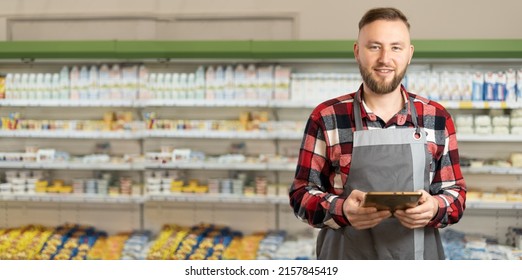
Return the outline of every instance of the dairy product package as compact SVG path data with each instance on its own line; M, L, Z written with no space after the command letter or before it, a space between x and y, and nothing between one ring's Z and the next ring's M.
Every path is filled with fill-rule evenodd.
M497 72L497 78L495 84L495 92L494 90L495 95L494 100L499 101L503 101L506 99L507 91L507 78L504 72Z
M483 100L484 96L484 74L480 72L475 72L473 75L472 79L472 83L471 100L478 101L479 101Z
M494 101L496 96L495 92L496 86L497 74L492 72L487 72L485 75L484 81L484 85L483 100L488 101Z
M516 73L513 69L508 69L505 74L506 76L506 92L505 101L510 103L516 101L516 92L517 88Z

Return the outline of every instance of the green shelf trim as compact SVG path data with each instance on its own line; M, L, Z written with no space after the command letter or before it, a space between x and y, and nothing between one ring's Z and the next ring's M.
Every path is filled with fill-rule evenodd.
M500 39L498 40L416 40L412 42L415 47L414 57L419 58L480 58L489 59L522 58L522 40L518 39Z
M254 58L261 59L268 59L272 58L277 59L354 59L353 48L354 41L338 41L328 40L326 41L257 41L252 42L252 54Z
M0 59L353 59L353 40L303 40L299 41L30 41L0 42ZM445 58L456 59L460 58L467 59L518 59L522 58L522 39L500 39L498 40L414 40L415 50L414 58L423 58L434 59Z
M116 46L115 42L109 41L46 41L42 42L38 41L33 42L27 41L0 42L0 59L77 59L114 58Z
M115 57L120 58L136 59L145 58L152 59L157 58L186 59L223 59L246 58L251 58L251 41L160 41L120 41L116 43L116 52Z

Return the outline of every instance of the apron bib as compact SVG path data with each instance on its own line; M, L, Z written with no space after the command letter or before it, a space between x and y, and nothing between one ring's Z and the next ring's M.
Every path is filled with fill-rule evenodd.
M427 149L425 130L417 125L417 114L412 98L409 99L414 128L407 128L364 130L361 116L360 103L354 98L354 115L356 127L353 137L353 147L350 171L347 182L344 186L344 193L347 197L353 189L357 189L365 192L372 191L417 191L423 189L429 192L429 166L432 158ZM434 228L409 229L401 225L396 218L390 217L371 229L357 230L350 226L338 229L324 228L319 233L317 243L317 259L326 259L444 259L444 254L438 230Z

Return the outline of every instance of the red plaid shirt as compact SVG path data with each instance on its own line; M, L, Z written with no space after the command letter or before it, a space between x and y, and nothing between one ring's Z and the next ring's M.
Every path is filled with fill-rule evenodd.
M413 127L407 96L404 95L405 105L401 111L386 123L366 108L361 99L362 85L358 92L345 95L323 102L314 109L309 118L305 130L301 146L294 180L289 192L290 202L296 216L303 221L315 227L326 227L337 228L349 225L347 218L343 215L342 206L346 198L343 194L343 187L349 176L353 143L353 132L355 128L353 113L353 99L358 97L361 102L361 113L365 129L393 129L397 127ZM439 202L438 213L427 226L440 228L459 221L465 209L466 187L460 168L456 134L453 120L444 107L437 103L411 93L402 88L403 92L413 98L418 115L418 123L427 133L427 147L433 159L430 170L430 183L429 191ZM342 133L344 143L338 139Z

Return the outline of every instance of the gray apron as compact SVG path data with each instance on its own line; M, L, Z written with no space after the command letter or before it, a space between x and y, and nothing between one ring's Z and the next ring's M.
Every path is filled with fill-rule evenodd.
M431 157L427 149L425 130L417 125L417 114L412 98L409 98L410 109L415 128L405 128L364 130L361 116L360 103L355 97L354 102L354 115L356 127L353 137L353 147L350 171L347 182L344 186L344 193L347 197L353 189L357 189L365 192L372 191L416 191L423 189L429 192L429 169ZM412 230L402 226L396 218L390 217L371 229L357 230L350 226L337 229L327 228L321 229L317 241L317 259L323 259L444 259L444 254L438 230L430 227L421 228Z

